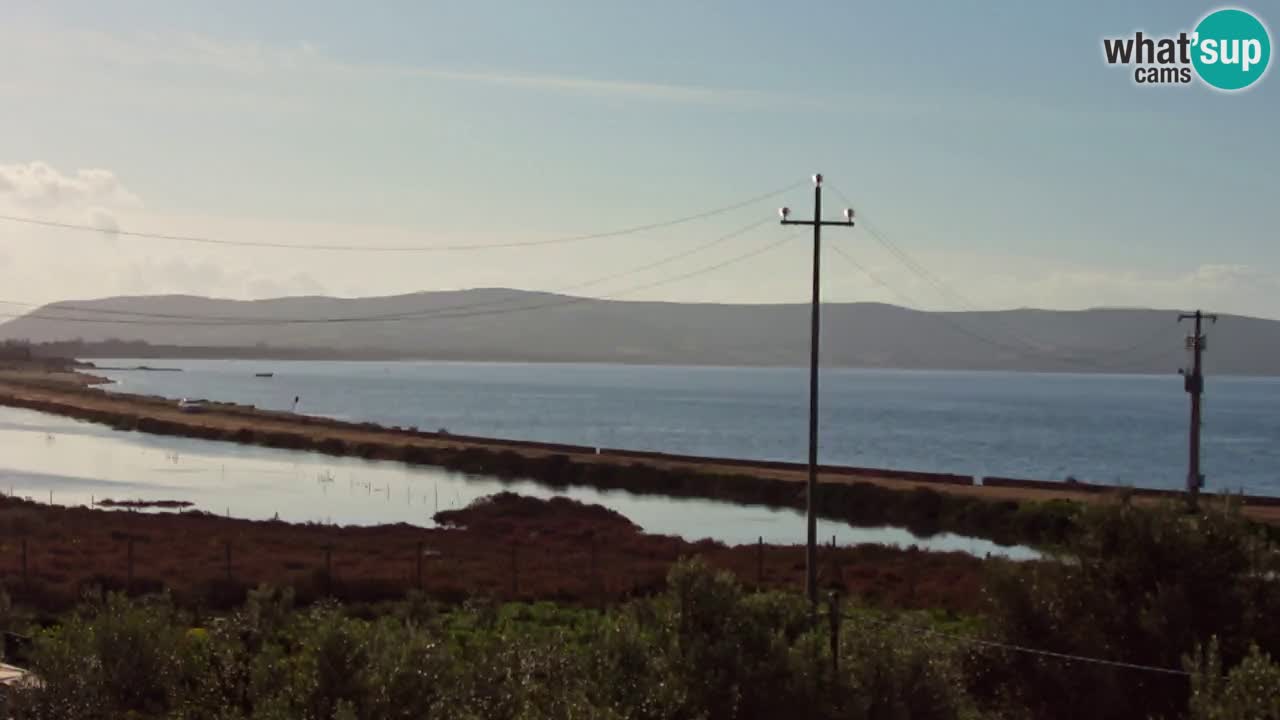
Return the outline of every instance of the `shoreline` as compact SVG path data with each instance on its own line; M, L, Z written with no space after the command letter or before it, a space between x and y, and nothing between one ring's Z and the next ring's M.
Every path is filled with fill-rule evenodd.
M572 365L647 368L688 368L700 370L791 370L807 373L808 365L758 363L736 364L717 361L697 362L656 362L593 359L559 359L529 358L495 359L489 356L465 357L424 357L412 356L302 357L246 354L240 355L197 354L193 355L176 355L169 352L152 355L129 356L110 354L78 354L77 359L88 364L87 369L130 370L137 368L96 367L93 361L132 360L270 362L288 363L303 362L380 363L475 365ZM1089 377L1114 377L1171 378L1177 383L1178 376L1163 370L1074 369L1070 368L1042 369L987 367L965 367L923 365L911 367L896 365L831 365L822 367L824 372L869 372L934 374L939 373L1045 375ZM1227 379L1280 381L1280 374L1221 372L1214 376Z
M690 456L445 434L256 409L248 406L211 402L199 413L183 413L173 399L108 392L96 386L111 381L79 371L0 371L0 403L105 424L118 429L428 465L501 479L526 479L552 487L578 485L636 493L699 498L779 508L803 508L806 471L804 464ZM988 477L979 485L970 476L834 466L821 466L819 493L824 518L860 525L899 525L922 535L949 532L987 538L1001 544L1055 544L1070 531L1072 505L1130 495L1140 502L1180 498L1177 492ZM1280 525L1280 498L1239 497L1243 514L1257 521Z

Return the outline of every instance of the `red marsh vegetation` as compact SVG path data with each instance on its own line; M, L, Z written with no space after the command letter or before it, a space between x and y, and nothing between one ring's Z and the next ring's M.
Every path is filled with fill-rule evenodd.
M670 565L683 556L700 556L712 565L733 571L746 584L772 588L801 588L805 559L801 546L728 546L708 541L691 543L675 537L648 535L616 511L563 498L543 500L504 493L481 500L465 509L439 513L440 527L427 529L403 524L363 527L238 520L193 511L148 513L45 505L13 498L0 498L0 583L18 601L52 611L71 606L90 587L138 592L170 591L179 603L212 608L240 603L247 588L263 584L293 586L303 601L329 595L351 601L399 598L418 586L429 595L452 602L474 596L552 600L582 604L606 603L660 589ZM972 610L978 605L982 560L959 553L932 553L875 546L822 549L822 585L881 605Z

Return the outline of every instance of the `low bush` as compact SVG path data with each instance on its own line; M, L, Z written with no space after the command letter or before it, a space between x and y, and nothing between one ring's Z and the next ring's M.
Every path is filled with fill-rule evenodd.
M651 718L760 719L792 715L815 718L894 718L899 717L966 718L971 706L951 652L882 633L845 632L838 643L846 663L835 672L823 630L809 630L806 603L795 595L747 593L728 575L694 561L673 568L665 594L603 612L562 608L545 603L501 606L480 601L446 611L415 597L366 618L331 603L296 609L292 593L261 589L250 593L242 609L197 626L161 596L138 602L114 594L87 603L58 626L38 633L30 665L40 682L10 692L7 710L13 718L176 718L184 720L390 718Z

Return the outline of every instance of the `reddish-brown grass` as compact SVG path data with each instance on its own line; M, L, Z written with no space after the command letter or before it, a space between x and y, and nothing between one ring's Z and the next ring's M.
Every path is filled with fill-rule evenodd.
M770 588L801 588L804 567L802 547L728 547L712 542L688 543L678 538L644 534L627 519L607 509L563 499L544 501L504 494L467 510L450 512L441 518L460 527L428 529L402 524L367 527L343 527L239 520L199 513L142 513L47 506L12 498L0 498L0 581L15 599L52 611L70 607L90 586L128 591L128 544L133 537L133 592L168 589L180 603L212 607L232 605L242 599L246 589L262 583L293 586L304 601L327 594L353 601L398 598L417 586L418 550L422 546L422 590L446 601L477 595L582 603L610 602L660 589L670 565L682 556L700 555L714 566L733 571L745 584ZM822 584L874 603L903 607L936 607L969 612L977 607L983 561L960 553L938 554L870 546L822 550ZM22 543L27 541L27 574L22 574ZM326 546L332 569L332 584L325 575ZM231 578L227 579L226 544L231 546Z

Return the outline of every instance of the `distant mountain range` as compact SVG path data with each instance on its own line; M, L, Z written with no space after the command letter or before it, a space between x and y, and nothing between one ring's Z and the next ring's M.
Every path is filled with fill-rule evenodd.
M417 358L459 360L806 366L809 355L809 307L805 304L747 305L609 301L504 289L480 289L368 298L297 297L243 302L181 295L122 297L51 304L0 326L0 339L45 343L76 340L79 356L129 355L207 357ZM1176 310L1102 309L1063 311L1025 309L987 312L924 312L879 303L829 303L823 306L822 362L825 366L1049 371L1173 373L1186 363L1185 338L1191 326L1177 323ZM1280 321L1223 314L1208 330L1207 373L1280 375Z

